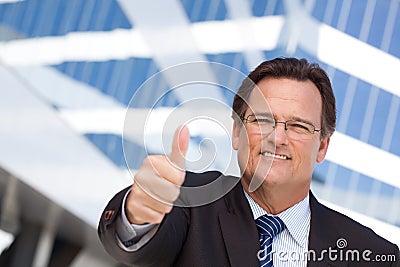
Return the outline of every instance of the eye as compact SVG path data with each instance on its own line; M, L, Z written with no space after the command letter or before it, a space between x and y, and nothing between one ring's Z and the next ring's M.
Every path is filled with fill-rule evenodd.
M311 133L312 131L312 127L304 123L295 121L293 122L288 123L288 127L289 127L295 130L295 131L302 132L307 132Z
M255 122L259 123L260 124L273 124L274 122L271 118L265 117L255 117Z

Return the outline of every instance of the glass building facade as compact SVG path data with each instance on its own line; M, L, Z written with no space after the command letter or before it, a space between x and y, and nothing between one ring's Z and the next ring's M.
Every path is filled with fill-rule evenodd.
M161 148L143 146L143 142L124 138L123 123L126 109L139 110L153 109L162 111L181 106L185 98L177 94L167 94L156 101L153 97L168 91L171 85L171 78L156 74L173 65L193 61L220 62L246 74L262 61L283 56L303 57L320 64L330 76L337 101L337 128L330 145L336 147L323 163L316 166L311 188L320 199L352 213L361 214L394 229L392 240L400 245L400 81L400 2L396 0L207 0L201 1L179 0L156 1L116 0L30 0L18 1L2 0L0 4L0 58L3 101L0 102L0 130L3 140L0 145L0 166L3 174L2 206L10 192L11 177L59 206L60 210L70 213L94 231L101 209L107 200L118 188L131 182L127 164L132 172L139 167L143 158L149 153L161 153ZM215 88L219 101L230 107L234 95L221 88ZM205 138L214 138L201 131L191 135L191 145L203 147ZM228 80L233 88L239 84L240 78L223 76L209 66L210 73L218 80ZM57 180L68 192L79 186L78 193L52 193ZM96 182L101 195L82 197ZM60 174L64 170L59 165L66 165L76 179L71 181ZM215 162L208 168L225 170L221 163ZM26 114L25 109L29 114L28 130L22 126ZM124 150L135 155L128 163L124 154ZM94 167L89 171L81 171L85 164ZM150 79L153 83L146 88L141 87ZM48 144L49 148L37 144Z

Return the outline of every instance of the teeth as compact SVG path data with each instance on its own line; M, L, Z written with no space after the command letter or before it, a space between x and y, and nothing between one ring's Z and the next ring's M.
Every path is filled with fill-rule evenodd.
M268 152L263 152L262 155L264 156L268 156L272 157L286 160L287 158L288 160L288 157L284 155L275 154Z

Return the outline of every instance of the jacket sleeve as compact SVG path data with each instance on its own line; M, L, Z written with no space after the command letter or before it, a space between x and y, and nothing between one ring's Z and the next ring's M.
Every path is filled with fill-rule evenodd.
M156 234L144 245L139 249L135 251L131 251L122 244L117 236L116 227L116 220L117 216L121 216L122 201L129 187L115 195L107 205L101 216L98 228L98 235L103 246L108 253L110 255L118 261L125 264L135 266L171 266L179 254L185 240L188 228L189 214L187 209L178 207L174 207L170 213L166 215L157 230Z

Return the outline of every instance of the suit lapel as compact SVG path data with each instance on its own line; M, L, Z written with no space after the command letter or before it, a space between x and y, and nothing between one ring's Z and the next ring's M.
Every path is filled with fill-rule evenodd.
M259 249L259 240L258 233L251 211L249 204L245 198L241 184L240 183L235 188L233 194L229 194L225 199L227 210L219 214L219 219L221 231L230 263L231 267L254 266L258 266L259 264L257 257L257 253Z
M231 267L252 266L258 266L259 263L256 255L259 249L259 240L258 233L250 207L244 195L240 182L233 190L232 194L228 194L225 199L227 210L219 214L219 220L220 226L230 263ZM329 247L333 250L337 249L336 241L341 237L336 230L335 221L326 213L327 208L318 202L310 191L310 199L311 219L309 239L309 251L315 252L315 259L308 262L307 266L312 267L322 266L343 267L348 266L347 262L338 260L336 261L330 261L328 253ZM326 250L325 254L321 254L323 250Z
M348 266L347 262L338 260L330 260L329 255L329 249L333 250L337 250L337 241L341 237L336 230L335 220L330 216L326 213L327 208L318 202L310 191L310 200L311 218L309 238L309 252L311 253L311 261L308 262L307 266L311 267L322 266L330 266L341 267ZM337 253L332 253L333 256L338 256ZM325 253L321 252L325 250L327 251ZM316 260L312 260L313 258Z

